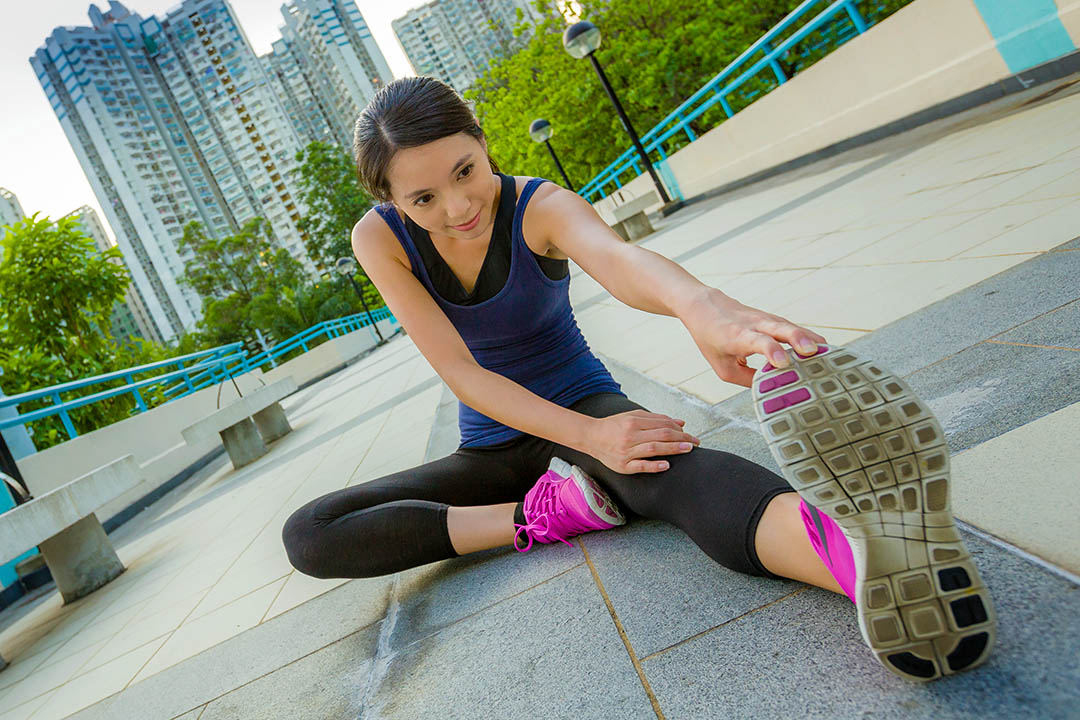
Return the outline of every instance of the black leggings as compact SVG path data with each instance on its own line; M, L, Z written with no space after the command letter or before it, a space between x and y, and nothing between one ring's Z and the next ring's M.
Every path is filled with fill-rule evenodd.
M628 517L638 516L668 521L683 530L706 554L725 567L748 574L775 577L761 565L754 548L754 532L767 503L778 494L792 490L781 476L728 452L700 448L668 458L670 469L661 473L618 474L586 454L528 434L496 446L459 449L448 457L324 495L296 510L283 526L283 540L290 562L300 572L318 578L376 577L455 556L446 525L448 506L475 506L519 502L545 471L553 454L579 466L602 485ZM622 395L602 392L585 398L570 406L573 410L596 418L642 408Z

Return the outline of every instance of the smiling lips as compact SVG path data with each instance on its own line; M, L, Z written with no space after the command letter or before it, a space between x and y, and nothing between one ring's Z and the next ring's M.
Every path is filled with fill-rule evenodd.
M450 226L455 230L464 232L472 229L476 227L479 222L480 218L480 210L471 220L464 224L460 225Z

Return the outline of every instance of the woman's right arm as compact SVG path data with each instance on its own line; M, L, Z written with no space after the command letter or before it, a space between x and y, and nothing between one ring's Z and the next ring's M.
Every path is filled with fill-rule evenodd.
M375 211L371 211L353 227L352 246L357 259L420 351L458 399L468 406L510 427L586 453L620 473L657 472L667 468L663 461L646 459L689 451L699 441L682 430L682 422L661 414L636 411L599 419L575 412L544 399L518 384L479 365L453 325L411 271L408 259L391 230Z

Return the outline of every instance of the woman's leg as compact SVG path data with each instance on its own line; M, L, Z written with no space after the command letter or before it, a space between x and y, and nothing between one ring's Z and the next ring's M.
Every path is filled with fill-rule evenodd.
M517 502L483 506L452 506L447 511L447 525L450 541L456 553L460 555L512 544L515 536L514 517Z
M754 544L759 560L766 569L777 575L797 580L839 593L844 593L839 583L823 562L811 544L798 508L802 499L794 492L779 494L771 500L762 514L754 534Z
M379 576L477 550L511 544L514 535L513 516L516 502L523 498L538 476L523 476L511 445L490 449L465 449L431 463L336 491L310 501L292 514L283 527L283 542L292 565L305 574L321 578L347 578Z
M707 554L725 567L749 574L792 578L841 593L840 587L812 547L799 512L800 498L783 478L765 468L730 453L698 447L688 453L669 457L670 469L664 472L620 475L584 453L556 445L553 453L581 467L607 489L622 509L644 517L666 520L683 530ZM572 405L575 410L598 418L642 407L618 394L597 394ZM541 454L534 462L548 462Z

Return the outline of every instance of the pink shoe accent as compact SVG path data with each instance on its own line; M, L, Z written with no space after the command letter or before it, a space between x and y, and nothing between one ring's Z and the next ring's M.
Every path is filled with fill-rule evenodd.
M856 602L855 595L856 573L852 552L848 540L838 525L827 515L819 510L810 508L804 500L800 504L800 514L812 545L816 552L852 602Z
M625 518L601 487L580 469L554 457L549 468L526 495L523 506L526 525L515 524L516 530L514 547L521 552L529 551L534 541L546 544L558 541L573 547L566 539L589 531L608 529L625 523ZM518 545L519 537L524 533L529 543L523 548Z
M769 378L762 381L758 387L760 393L765 393L771 391L779 387L782 387L796 382L800 379L798 374L794 371L789 371L773 378Z

